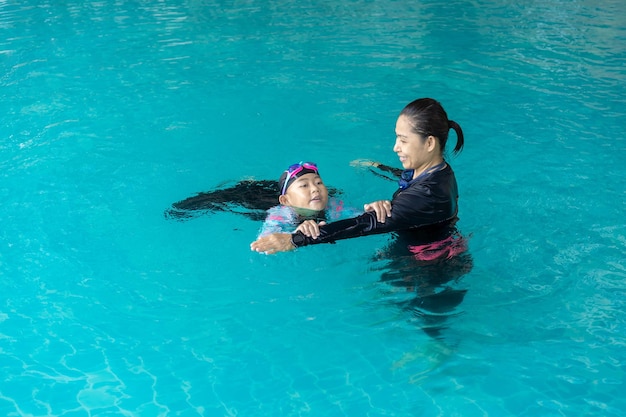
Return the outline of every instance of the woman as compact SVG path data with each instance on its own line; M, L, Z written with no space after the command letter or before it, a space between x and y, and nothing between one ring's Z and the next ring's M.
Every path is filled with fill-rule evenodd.
M461 239L457 239L455 226L458 210L458 191L454 172L443 156L450 128L457 133L457 142L453 152L458 154L465 144L462 130L456 122L449 120L445 111L439 102L430 98L421 98L410 103L401 112L396 123L396 140L393 149L397 154L404 169L399 184L399 188L394 194L392 200L379 200L363 206L366 213L360 216L323 225L308 222L294 234L276 233L259 238L250 245L252 250L268 254L292 250L297 247L368 235L392 232L397 233L400 242L405 243L418 259L431 260L441 256L450 257L466 249Z

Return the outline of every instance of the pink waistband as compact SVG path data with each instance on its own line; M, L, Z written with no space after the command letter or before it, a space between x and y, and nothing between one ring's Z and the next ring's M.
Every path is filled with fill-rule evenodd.
M412 246L408 246L409 251L412 252L417 260L430 261L438 259L449 259L466 251L467 249L467 242L465 238L457 236L449 236L448 238L435 242L429 244Z

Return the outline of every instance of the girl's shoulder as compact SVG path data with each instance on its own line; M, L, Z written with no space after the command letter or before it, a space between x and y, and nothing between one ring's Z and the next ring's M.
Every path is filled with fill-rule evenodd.
M330 198L326 211L329 221L333 221L343 219L354 217L361 215L363 211L350 206L346 206L343 201L335 198Z
M294 210L288 206L278 205L280 206L274 206L267 210L267 215L259 233L259 237L272 233L287 232L291 232L295 225L297 220L297 216Z
M297 216L295 212L291 207L283 205L277 205L267 210L266 220L283 222L287 222L294 221Z

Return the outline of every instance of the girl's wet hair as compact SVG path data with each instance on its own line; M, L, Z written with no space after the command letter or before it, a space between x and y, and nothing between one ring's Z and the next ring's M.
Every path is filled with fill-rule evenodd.
M169 219L180 220L187 220L203 214L208 214L218 212L229 212L243 215L253 220L260 221L264 220L267 214L266 210L279 204L277 196L278 182L270 180L243 180L229 186L223 185L211 191L203 192L175 203L165 211L164 216ZM336 189L328 187L329 196L334 196L341 193Z
M413 132L424 137L433 136L439 140L442 153L444 152L448 137L450 128L456 131L457 137L457 143L452 153L458 154L462 149L464 145L464 136L461 128L455 121L449 120L447 114L439 102L431 98L420 98L408 104L400 113L408 118L413 128Z

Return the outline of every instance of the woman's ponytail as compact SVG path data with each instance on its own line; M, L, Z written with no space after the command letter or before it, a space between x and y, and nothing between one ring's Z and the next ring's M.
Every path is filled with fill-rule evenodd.
M454 129L457 135L457 142L455 147L453 151L453 153L457 154L460 153L463 148L464 144L464 136L461 128L459 124L452 120L449 120L448 123L449 128Z

